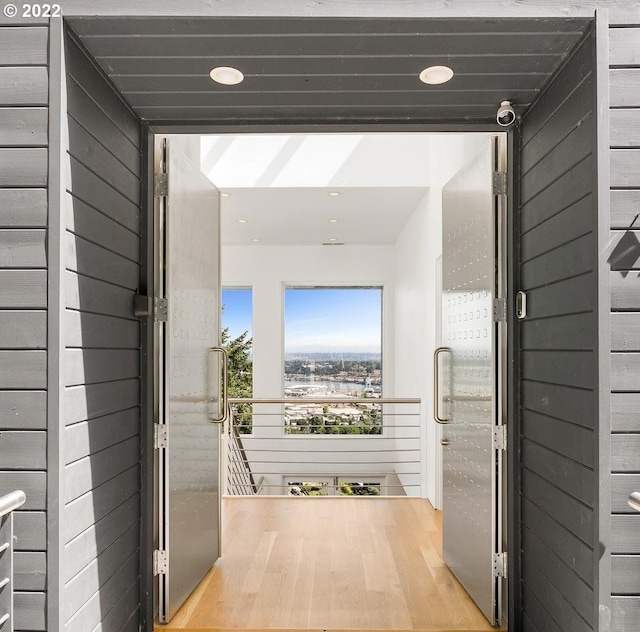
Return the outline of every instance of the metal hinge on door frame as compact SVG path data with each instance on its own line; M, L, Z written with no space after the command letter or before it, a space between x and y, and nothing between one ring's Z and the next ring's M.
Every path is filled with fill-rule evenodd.
M168 173L159 173L154 175L154 197L168 197Z
M165 550L160 550L156 549L153 553L153 571L154 575L166 575L168 572L168 552Z
M168 446L168 426L165 424L160 424L156 423L154 426L154 449L166 449Z
M502 552L500 553L494 553L493 558L493 578L507 578L507 552Z
M167 298L159 297L155 297L154 300L154 309L153 307L154 322L166 322L168 315L168 302Z
M493 195L507 195L507 171L497 171L493 173Z
M494 322L506 322L507 316L507 303L506 298L493 298L493 318Z
M492 442L494 450L507 450L507 424L501 424L503 425L494 426L493 431L493 440Z

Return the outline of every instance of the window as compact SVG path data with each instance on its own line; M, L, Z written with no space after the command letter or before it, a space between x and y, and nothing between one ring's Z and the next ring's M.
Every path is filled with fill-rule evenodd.
M381 434L382 425L381 406L374 401L382 396L382 287L297 287L285 289L284 372L284 392L286 397L300 398L300 404L289 404L285 409L285 429L288 434L319 434L328 435L367 434ZM360 402L332 404L331 399L372 399L372 404Z
M229 356L228 371L228 395L232 398L251 398L253 394L252 332L252 289L222 289L222 328L221 341ZM252 434L252 408L250 404L235 404L234 409L234 425L240 434Z

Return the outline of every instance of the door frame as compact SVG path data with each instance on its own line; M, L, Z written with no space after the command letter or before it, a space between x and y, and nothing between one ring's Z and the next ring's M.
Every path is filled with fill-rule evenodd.
M156 248L154 217L154 156L156 136L175 134L193 134L292 133L309 134L326 132L339 133L429 132L448 133L506 133L508 190L506 239L507 243L507 367L507 418L509 422L506 471L507 485L503 530L507 536L507 622L509 629L516 630L516 614L520 609L520 596L518 590L520 537L519 477L520 460L519 447L520 422L518 404L519 372L517 346L518 321L514 317L516 285L515 278L518 263L516 213L517 187L517 149L519 142L519 130L516 124L508 130L495 124L417 124L410 122L403 124L357 124L346 122L342 124L312 125L283 122L277 125L156 125L142 126L145 150L143 155L144 193L143 208L147 211L142 223L141 295L154 296ZM157 582L153 574L153 555L156 539L155 485L157 474L156 470L153 429L154 419L157 414L154 393L156 374L154 325L152 317L142 321L141 378L142 383L141 434L141 541L140 545L141 609L142 630L153 630L157 592Z

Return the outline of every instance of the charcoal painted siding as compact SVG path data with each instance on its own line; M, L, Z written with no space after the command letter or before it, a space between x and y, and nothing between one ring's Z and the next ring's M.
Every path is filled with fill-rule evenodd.
M610 28L610 62L611 228L612 257L611 286L612 353L611 366L611 408L612 516L611 520L612 554L612 632L626 632L640 629L640 514L632 513L626 502L629 492L640 491L640 243L640 129L640 19L631 24L617 24Z
M47 331L47 259L48 103L48 29L44 26L0 26L0 495L16 489L26 491L27 503L16 515L15 594L15 630L45 630L46 561Z
M521 546L522 629L531 632L587 632L598 627L595 620L597 543L594 537L598 502L597 457L597 334L595 312L597 301L595 207L594 104L595 83L592 71L594 38L591 33L522 120L520 178L520 287L528 294L528 316L521 324Z
M112 630L137 632L139 623L140 473L140 325L131 312L140 277L141 125L75 42L69 38L66 42L66 84L68 140L68 185L62 201L62 255L64 282L64 314L61 325L64 340L62 416L65 428L63 433L64 479L63 541L61 603L62 624L67 632Z

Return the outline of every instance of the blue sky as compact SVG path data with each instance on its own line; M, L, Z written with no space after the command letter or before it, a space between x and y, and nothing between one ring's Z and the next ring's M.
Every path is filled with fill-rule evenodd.
M317 289L287 288L285 292L285 353L316 352L353 352L381 353L382 292L381 288L327 288ZM223 290L223 327L229 327L231 337L235 337L247 330L251 333L251 290Z
M252 289L222 289L222 302L224 307L222 313L222 328L229 327L230 338L234 339L246 331L250 332L248 337L252 337Z

